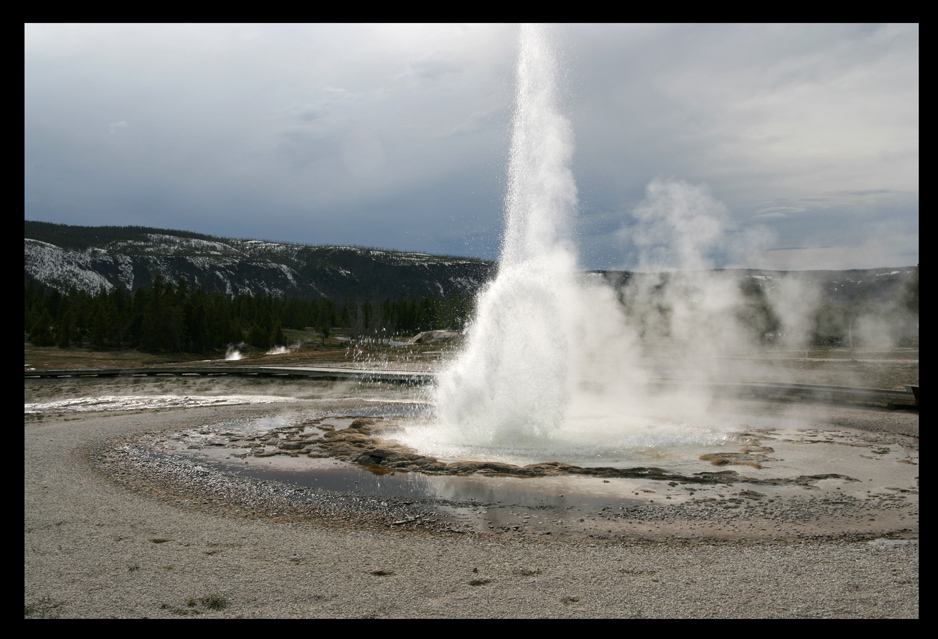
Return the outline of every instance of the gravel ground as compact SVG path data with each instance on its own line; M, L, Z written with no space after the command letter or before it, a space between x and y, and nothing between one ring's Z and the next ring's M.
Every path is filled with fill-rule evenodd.
M751 538L743 534L707 538L662 534L654 539L639 535L605 540L580 535L561 540L521 535L487 535L452 532L443 528L392 526L387 522L403 515L391 499L382 508L345 497L303 511L281 486L217 481L217 475L202 475L199 490L187 488L184 481L160 485L168 473L148 474L145 464L115 455L114 442L224 420L246 420L270 414L269 404L50 415L25 422L24 595L26 618L112 618L207 617L309 618L436 617L459 618L538 617L767 618L917 618L919 614L917 496L914 531L899 538L803 535ZM830 422L879 432L918 436L918 416L871 411L839 411ZM27 401L55 387L55 398L78 393L59 384L27 383ZM798 520L806 513L801 502L773 511ZM101 388L83 381L82 393L101 392Z

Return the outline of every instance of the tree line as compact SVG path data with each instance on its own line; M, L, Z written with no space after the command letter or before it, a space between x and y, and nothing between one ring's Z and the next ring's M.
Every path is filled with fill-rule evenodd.
M467 296L386 299L379 304L358 300L304 299L266 294L234 295L192 286L183 278L174 284L157 275L152 286L131 292L122 287L102 288L95 294L73 288L64 293L33 280L25 285L24 323L26 338L36 346L89 346L95 348L135 349L150 352L207 353L242 343L264 350L287 342L282 329L313 329L325 340L337 327L353 340L389 338L434 329L462 329L468 321L474 300Z
M448 297L388 298L379 303L346 299L339 303L330 298L304 299L266 294L234 295L192 286L183 278L174 284L157 275L152 286L131 292L122 287L100 290L94 294L73 288L64 293L31 279L25 286L24 325L27 340L38 346L82 346L162 352L206 353L245 343L262 350L287 343L283 329L314 329L324 340L337 328L353 341L380 340L435 329L464 329L474 310L474 297L459 294ZM852 346L870 339L869 325L878 326L888 341L901 346L918 345L918 268L890 298L837 304L825 299L810 315L807 342L814 345ZM760 286L753 282L741 283L743 304L737 311L741 326L758 342L770 345L778 340L781 323ZM642 335L664 322L669 308L661 306L648 317L631 318L638 322Z

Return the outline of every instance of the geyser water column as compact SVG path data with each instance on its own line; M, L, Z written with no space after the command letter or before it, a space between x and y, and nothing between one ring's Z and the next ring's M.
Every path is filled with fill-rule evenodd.
M558 110L555 60L545 27L521 26L516 99L511 145L508 189L505 202L505 227L497 276L478 296L476 314L468 329L466 344L455 362L440 374L434 397L440 434L452 443L522 443L526 440L546 437L564 421L573 386L571 356L577 298L577 258L570 241L571 220L577 206L577 192L570 165L573 149L572 125Z

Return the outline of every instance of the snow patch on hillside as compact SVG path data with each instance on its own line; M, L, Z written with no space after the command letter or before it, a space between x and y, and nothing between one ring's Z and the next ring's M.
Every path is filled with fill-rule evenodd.
M100 256L96 258L90 253L61 248L41 241L26 239L24 255L26 272L39 281L66 288L70 285L90 293L96 293L103 287L109 291L113 288L112 284L94 270L93 260L114 260L109 256Z

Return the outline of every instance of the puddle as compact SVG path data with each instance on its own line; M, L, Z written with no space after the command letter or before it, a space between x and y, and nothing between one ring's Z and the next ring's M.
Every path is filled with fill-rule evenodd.
M431 475L418 472L401 472L362 468L348 463L327 459L303 460L303 470L295 469L296 465L282 460L249 460L242 464L216 459L209 455L199 462L204 465L209 464L223 472L261 480L282 482L301 487L376 496L487 504L508 504L530 508L564 508L575 505L581 507L601 506L613 504L629 506L647 502L647 499L626 497L622 492L626 482L621 481L614 486L603 490L602 480L575 477L553 478L531 478ZM640 490L637 483L632 487Z

